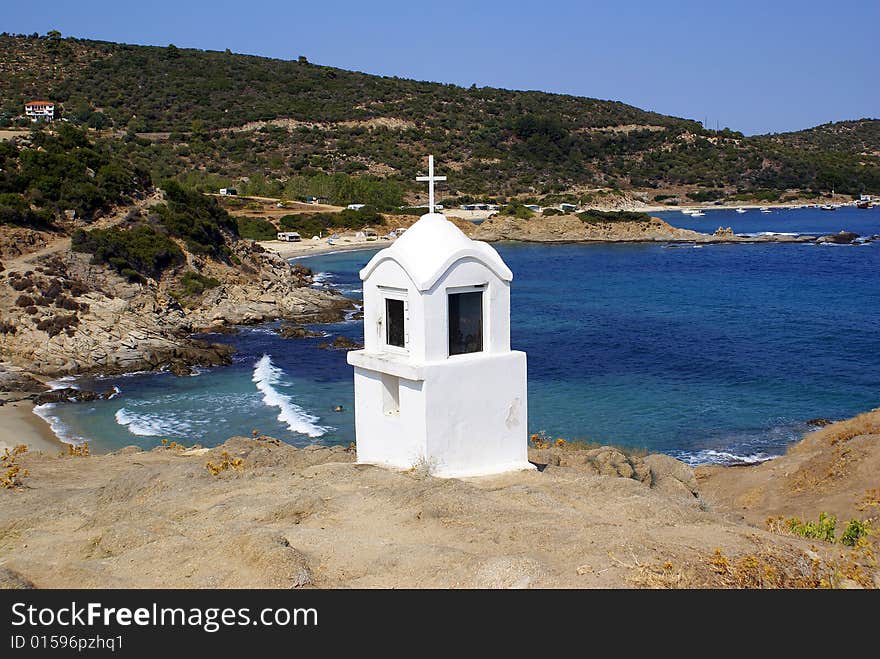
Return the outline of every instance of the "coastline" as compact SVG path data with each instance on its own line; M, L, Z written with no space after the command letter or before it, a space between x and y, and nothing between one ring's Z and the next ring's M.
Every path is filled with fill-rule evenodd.
M329 244L324 241L306 241L291 243L275 240L257 242L261 247L286 259L306 257L321 254L349 251L355 251L375 248L379 249L393 244L394 239L366 241L362 239L344 238L333 244Z
M54 455L61 451L66 451L67 444L62 441L52 430L49 424L34 412L34 404L30 399L9 399L0 408L0 454L7 448L11 449L18 445L23 444L27 445L30 451L37 451Z

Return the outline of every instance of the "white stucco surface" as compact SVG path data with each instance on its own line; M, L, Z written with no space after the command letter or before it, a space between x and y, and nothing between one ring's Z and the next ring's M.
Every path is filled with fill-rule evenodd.
M448 477L477 476L533 467L527 460L527 382L525 353L510 350L510 284L514 276L492 246L469 239L440 213L426 214L390 247L376 254L360 273L364 283L364 350L349 352L347 361L354 366L357 451L359 462L404 468L425 464L434 475ZM482 291L482 351L449 356L449 297L450 293ZM386 344L386 298L405 301L405 345L401 347Z
M399 263L412 279L416 288L421 291L428 291L455 261L468 257L476 259L495 272L498 277L508 282L514 278L512 273L495 250L485 242L471 240L457 227L446 219L443 214L431 213L424 215L390 247L377 253L360 272L361 279L366 280L380 263L390 259Z

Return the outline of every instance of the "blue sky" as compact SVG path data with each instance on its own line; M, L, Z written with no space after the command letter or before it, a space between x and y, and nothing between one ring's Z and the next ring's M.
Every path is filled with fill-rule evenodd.
M126 2L79 0L73 2L9 3L0 17L0 31L41 34L54 28L66 35L114 41L232 51L289 59L305 54L312 62L371 73L460 84L550 91L623 101L640 107L729 127L749 134L800 129L829 121L880 116L880 35L880 0L696 2L603 2L546 0L542 2L378 1L245 2L222 0Z

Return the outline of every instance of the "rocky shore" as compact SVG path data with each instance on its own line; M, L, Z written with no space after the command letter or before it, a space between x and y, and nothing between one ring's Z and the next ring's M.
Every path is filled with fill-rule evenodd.
M794 236L781 234L748 236L737 235L729 228L720 227L715 233L710 234L674 227L660 218L652 217L647 222L608 222L590 223L584 222L574 215L563 215L526 219L495 215L477 227L470 237L490 242L504 240L547 243L594 242L690 242L703 244L722 243L797 243L814 241L816 237L806 236Z
M822 511L835 511L843 522L849 513L876 524L878 492L865 485L880 456L880 410L856 419L823 427L782 457L759 466L693 469L665 455L632 455L612 447L544 444L529 454L540 470L467 480L439 480L418 469L403 472L356 464L354 452L341 446L294 448L270 437L233 438L215 449L169 445L146 452L134 447L98 456L23 453L15 461L26 472L12 488L0 489L0 587L270 587L274 588L393 587L491 588L598 587L878 587L880 578L872 552L877 549L877 535L869 535L856 546L805 538L765 519L791 514L814 521ZM827 478L828 465L855 450L848 467ZM805 499L797 485L819 478Z
M256 323L281 318L303 323L339 320L352 302L334 293L310 288L310 273L304 268L290 266L284 259L247 241L239 241L233 246L238 266L204 262L189 254L190 264L219 283L196 298L181 299L175 290L175 281L132 283L105 267L92 265L88 255L74 253L66 249L6 261L0 277L0 307L3 311L0 344L4 362L0 368L19 367L37 376L48 377L96 372L111 373L167 368L185 374L191 366L211 366L229 362L231 347L193 338L192 334L220 331L229 326Z

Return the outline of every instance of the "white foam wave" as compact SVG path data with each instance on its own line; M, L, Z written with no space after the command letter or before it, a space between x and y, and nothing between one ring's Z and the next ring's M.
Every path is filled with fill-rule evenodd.
M276 407L280 410L278 420L286 424L289 430L312 437L321 437L327 429L315 424L318 417L309 414L293 402L291 397L278 391L274 386L280 383L284 372L273 364L269 355L265 353L255 364L252 380L263 395L264 404L271 407Z
M138 436L171 436L180 437L189 434L192 429L190 424L165 415L135 412L123 407L115 413L114 418L118 424L125 427L132 434Z
M774 236L781 237L797 237L802 234L795 232L784 232L762 231L760 232L751 232L735 234L739 237L747 238L770 237Z
M766 461L776 457L763 452L759 452L747 455L741 455L726 451L720 451L712 449L707 449L694 452L681 452L675 457L691 466L697 466L710 464L727 465L739 465L754 464Z
M55 416L52 412L56 407L57 403L47 403L40 405L34 406L32 411L49 425L52 431L62 442L77 445L89 440L76 434L65 424L61 420L58 416Z
M80 387L76 382L76 376L64 376L56 380L49 381L46 383L50 388L50 390L54 390L67 388L80 389Z
M322 286L333 279L333 274L329 272L319 272L312 275L312 286Z

